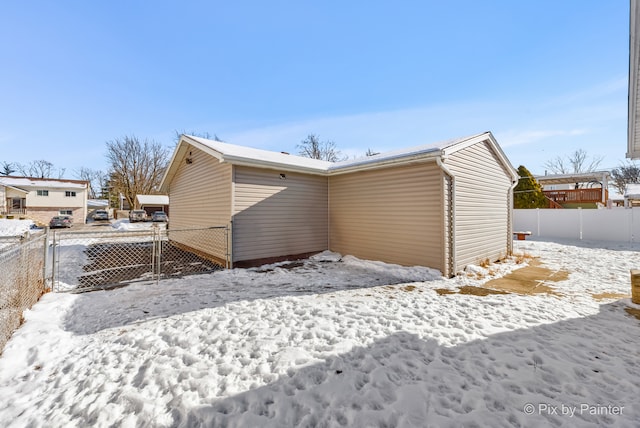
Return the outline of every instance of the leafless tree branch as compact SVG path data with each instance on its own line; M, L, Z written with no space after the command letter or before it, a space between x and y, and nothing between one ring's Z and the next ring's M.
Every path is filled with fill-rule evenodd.
M153 141L145 140L141 142L136 136L127 136L107 142L107 158L110 170L111 185L114 191L122 193L131 207L135 207L135 199L138 194L152 194L157 193L159 185L167 165L169 153L167 148Z

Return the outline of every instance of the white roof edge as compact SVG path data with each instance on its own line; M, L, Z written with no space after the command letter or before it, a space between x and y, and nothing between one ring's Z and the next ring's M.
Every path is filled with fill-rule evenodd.
M161 194L139 194L135 196L137 200L140 204L155 205L169 205L169 196Z
M196 138L189 135L183 135L180 141L181 143L185 139L188 143L193 145L203 151L213 156L221 161L223 160L224 155L220 152L205 144L197 140Z
M22 189L14 186L2 184L2 182L0 182L0 185L2 185L7 188L9 188L15 190L19 192L26 193L28 194L29 192L28 190Z
M443 150L445 157L456 152L483 141L489 141L497 156L511 176L513 181L518 181L519 179L518 173L511 163L492 133L493 132L488 131L468 137L457 143L451 145Z
M327 168L317 168L300 166L275 162L230 155L224 155L221 161L230 163L234 165L263 168L293 172L298 172L319 175L327 175Z
M496 147L496 151L513 177L517 179L517 174L495 140L490 132L485 132L480 134L475 134L470 136L442 141L436 143L423 145L379 154L374 156L361 158L332 165L329 169L329 173L333 175L338 174L361 170L372 169L390 165L415 162L417 161L434 159L438 157L444 158L448 155L482 141L490 140L492 145Z
M410 163L420 161L427 161L441 156L442 152L437 149L427 152L417 153L410 155L405 154L405 155L392 156L387 158L366 162L366 158L363 162L356 162L352 164L348 164L332 168L327 171L329 175L338 175L358 171L362 171L380 168L392 165Z
M557 174L539 175L533 177L537 180L540 181L559 179L585 178L589 178L593 177L597 178L599 177L606 176L607 178L611 177L610 171L604 170L600 170L598 171L589 172L581 173Z
M166 185L167 180L173 175L174 171L177 166L174 166L177 158L186 152L185 144L190 144L207 153L215 157L221 161L222 159L221 154L213 150L209 147L183 134L180 139L176 147L168 164L168 167L165 172L159 186L160 192L167 192Z
M477 143L491 138L492 136L490 132L485 132L473 135L466 137L461 138L455 141L443 148L443 155L446 156L452 154L456 152L464 149L472 145ZM493 142L495 143L495 139Z
M175 168L174 164L179 156L183 156L186 151L185 144L190 144L217 158L221 162L226 162L237 165L303 173L318 175L335 175L364 170L376 169L392 165L426 161L450 154L482 141L489 141L501 161L514 179L517 179L517 173L493 136L490 131L465 137L383 153L378 155L335 163L305 158L241 146L211 140L218 148L207 144L200 138L187 135L182 136L161 183L161 191L166 192L166 182L172 175ZM230 149L225 154L225 149Z
M636 183L630 183L626 185L625 190L623 197L629 199L640 199L640 184Z
M32 188L66 189L87 189L87 182L81 180L45 178L29 177L22 177L2 176L0 179L0 184L8 187L12 186L24 191L23 187Z
M188 136L191 141L197 141L203 146L209 148L209 152L223 161L236 164L240 162L255 162L261 165L267 165L279 168L290 168L308 170L325 171L331 164L331 162L280 152L261 149L245 146L241 146L223 142ZM209 141L212 145L207 144Z

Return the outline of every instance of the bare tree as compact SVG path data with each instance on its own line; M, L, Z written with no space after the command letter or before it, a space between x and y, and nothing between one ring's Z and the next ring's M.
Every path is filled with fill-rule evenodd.
M45 160L35 160L37 161L32 161L30 165L31 177L46 178L51 178L54 169L54 165L50 162Z
M611 175L613 183L612 184L620 194L624 194L627 184L634 183L640 183L640 166L632 162L627 161L627 162L615 168L611 171Z
M209 132L200 132L192 130L188 132L183 129L182 131L175 130L174 141L175 145L178 144L182 135L188 135L217 141L224 142L224 140L220 139L215 132L212 136Z
M29 167L29 165L27 165L16 162L14 165L15 165L16 170L21 176L25 176L26 177L30 176Z
M370 148L368 148L367 152L364 154L368 157L373 156L380 154L380 152L375 152Z
M545 168L556 174L586 173L595 171L599 166L603 158L602 156L594 156L589 159L586 151L582 149L578 149L570 155L564 157L559 156L549 161L544 164Z
M325 141L320 141L318 136L314 134L309 134L306 139L301 142L297 147L301 156L332 162L338 162L346 159L336 147L335 142L329 140Z
M0 167L0 175L4 175L6 176L10 175L16 171L15 165L11 162L3 161L1 166Z
M110 170L111 186L114 191L122 194L131 207L135 207L135 199L137 194L150 194L157 193L159 185L167 165L169 153L167 148L156 142L147 140L141 142L136 136L126 136L106 143L107 147L107 152L106 156L109 163Z
M54 164L46 160L35 160L27 164L15 163L15 168L22 176L40 178L62 178L66 170L65 168L56 168Z
M98 170L94 170L85 167L81 167L75 174L76 178L89 182L89 198L94 199L98 198L103 192L102 190L108 180L108 176L105 172Z

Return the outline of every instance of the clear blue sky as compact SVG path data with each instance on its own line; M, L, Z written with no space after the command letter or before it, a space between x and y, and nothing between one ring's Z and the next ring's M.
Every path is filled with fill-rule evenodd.
M67 169L66 177L82 166L105 169L105 142L126 135L148 138L172 147L175 129L211 133L230 143L296 153L296 145L310 133L335 141L339 149L351 156L364 154L369 147L377 152L439 141L491 130L515 167L522 163L535 173L544 173L544 162L582 148L591 155L604 156L603 167L616 167L626 156L629 0L469 1L116 1L100 2L84 1L6 1L0 3L0 160L23 163L42 158Z

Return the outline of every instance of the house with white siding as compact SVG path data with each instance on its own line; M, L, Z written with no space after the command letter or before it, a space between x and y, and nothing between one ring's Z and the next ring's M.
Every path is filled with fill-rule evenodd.
M512 251L512 191L518 179L517 174L491 133L487 132L473 136L335 163L229 144L186 135L181 137L162 182L161 191L170 195L172 228L231 225L231 262L233 266L245 266L280 260L304 257L327 249L356 257L404 265L420 265L438 269L446 276L454 275L468 264L503 258ZM193 249L224 260L223 249L210 247Z
M4 176L0 180L0 215L27 218L46 224L53 216L62 215L69 215L73 217L75 223L80 222L84 223L87 216L87 196L88 182L79 180Z

